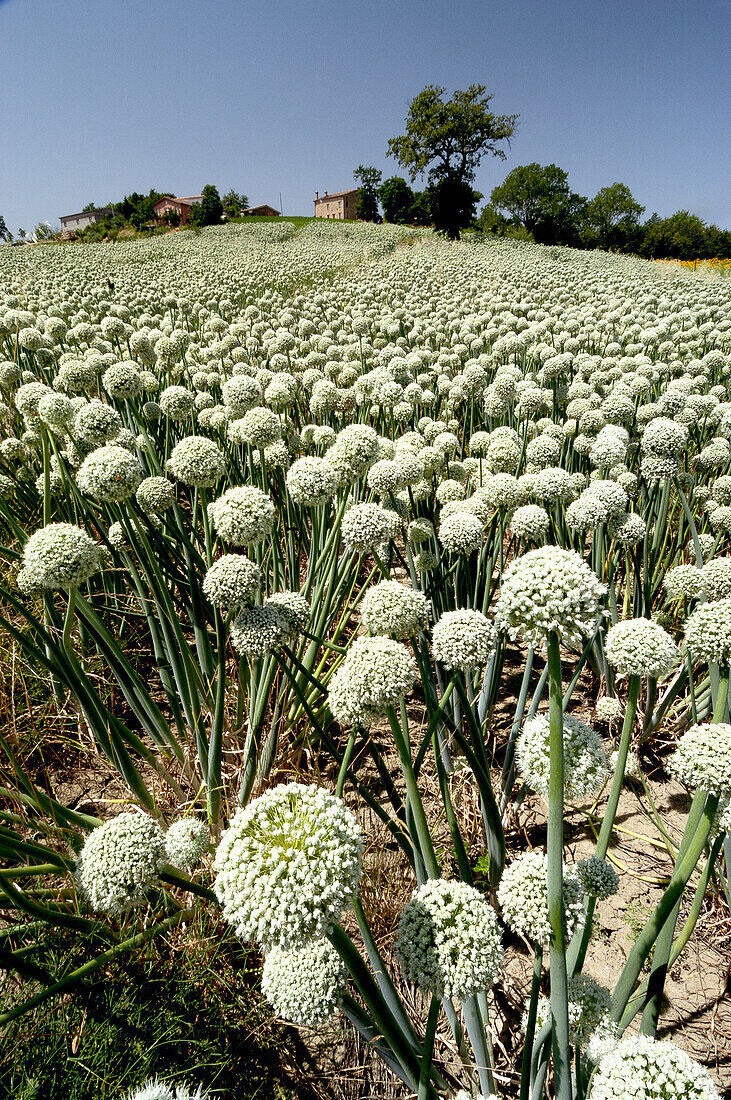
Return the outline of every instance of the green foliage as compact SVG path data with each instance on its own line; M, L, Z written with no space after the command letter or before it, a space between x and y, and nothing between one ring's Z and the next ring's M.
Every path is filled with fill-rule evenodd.
M461 230L473 224L475 220L477 203L482 196L472 188L467 181L452 177L447 177L429 187L427 193L432 222L437 231L444 234L447 238L455 240L459 238Z
M247 951L232 941L222 942L217 931L198 917L194 937L183 951L163 942L110 968L103 977L82 986L72 999L42 1006L33 1017L24 1017L8 1026L0 1058L0 1094L19 1100L116 1100L150 1077L216 1090L217 1097L259 1100L273 1096L286 1100L292 1093L281 1085L286 1075L280 1064L281 1037L253 989L257 972ZM83 949L83 943L51 928L42 933L31 953L43 963ZM12 986L6 982L0 1000L4 1012L13 998Z
M33 232L37 240L50 240L54 238L58 235L59 230L55 230L48 222L39 222L36 226Z
M429 84L411 101L406 121L406 133L389 140L387 151L409 174L412 180L427 171L430 185L430 209L436 228L452 239L474 220L476 201L471 186L477 167L486 153L506 159L500 143L509 141L515 130L518 115L495 115L488 109L492 97L483 85L475 84L462 91L456 91L451 99L444 100L446 89Z
M470 85L465 91L456 91L451 99L444 101L445 88L429 84L411 101L406 121L406 134L388 140L387 153L408 171L412 180L427 170L432 183L454 176L461 180L471 180L483 156L489 152L505 160L505 153L498 143L511 140L519 115L494 115L488 106L493 96L486 93L485 85Z
M731 232L722 230L714 225L708 225L699 217L686 210L681 210L667 218L662 219L654 213L643 226L643 237L639 250L640 254L652 258L671 258L683 260L699 259L731 255Z
M5 241L11 239L11 235L4 218L1 214L0 217L0 241Z
M586 204L585 215L586 226L585 239L587 244L606 249L624 249L633 244L637 244L641 236L639 220L646 209L635 200L629 188L624 183L616 182L599 190L595 196Z
M491 204L498 212L502 212L515 224L523 226L538 243L547 244L578 245L580 241L580 229L586 204L586 199L570 190L567 173L555 164L544 166L534 162L528 165L519 166L512 170L501 184L494 188L491 194Z
M190 209L189 222L192 226L199 228L206 225L220 224L224 213L223 205L217 189L214 185L207 185L203 188L201 202L193 204Z
M221 200L224 212L229 219L239 217L243 209L249 206L249 198L243 193L238 193L233 189L230 190L224 194Z
M382 174L377 168L360 165L353 172L354 180L361 184L356 205L355 215L357 219L373 222L379 219L378 201L378 192Z
M415 197L413 190L403 178L396 176L385 180L378 190L379 197L382 205L385 221L395 224L408 224L412 221Z

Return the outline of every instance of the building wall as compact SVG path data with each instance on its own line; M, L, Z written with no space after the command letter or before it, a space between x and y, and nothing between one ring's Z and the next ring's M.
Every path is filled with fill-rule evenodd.
M355 209L357 200L358 190L353 190L337 197L323 196L315 202L315 217L340 220L356 218Z
M154 206L157 218L162 219L169 210L179 214L181 224L185 224L189 220L190 208L187 204L183 204L176 202L173 198L161 200Z
M73 217L67 216L60 219L63 230L73 231L85 228L89 225L100 220L105 215L95 211L88 211Z

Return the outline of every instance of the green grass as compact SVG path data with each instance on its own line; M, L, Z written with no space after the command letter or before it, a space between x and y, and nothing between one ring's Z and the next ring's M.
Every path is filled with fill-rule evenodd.
M147 951L129 958L78 988L72 997L50 1002L33 1014L11 1022L0 1041L0 1096L21 1100L118 1100L150 1077L213 1089L217 1100L291 1100L309 1092L291 1079L291 1067L297 1057L296 1037L283 1031L272 1019L258 993L258 960L229 937L224 938L203 916L178 939L150 944ZM31 958L54 969L64 960L79 964L79 943L46 929ZM27 984L20 990L14 979L0 978L0 1011L35 992Z

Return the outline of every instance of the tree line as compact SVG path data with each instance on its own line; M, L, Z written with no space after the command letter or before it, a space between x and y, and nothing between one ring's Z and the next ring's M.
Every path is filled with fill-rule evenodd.
M533 163L516 167L491 192L489 200L477 216L477 205L483 197L473 186L477 167L487 153L504 159L520 116L493 114L485 86L477 83L445 100L446 89L429 84L409 103L405 133L389 140L386 153L408 172L410 182L397 175L383 181L380 170L360 165L353 174L361 189L355 215L369 221L379 218L379 201L386 221L402 224L429 225L453 239L470 226L495 235L516 237L541 243L628 252L651 258L700 259L731 255L731 231L720 229L685 209L663 219L655 212L643 222L644 209L626 184L614 181L590 199L571 190L567 172L558 166ZM411 188L417 177L426 176L426 186L421 192Z

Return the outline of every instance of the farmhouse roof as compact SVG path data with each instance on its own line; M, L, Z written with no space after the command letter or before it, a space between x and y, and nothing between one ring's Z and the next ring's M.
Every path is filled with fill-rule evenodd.
M96 208L92 210L88 210L73 214L61 216L59 220L62 222L66 220L78 218L83 216L86 214L91 214L106 215L114 212L113 207L109 206L104 208Z
M325 193L317 197L313 201L317 204L357 193L359 189L357 188L352 188L340 192L332 193Z
M195 203L200 203L203 198L202 194L195 196L180 197L174 196L164 196L153 204L153 208L164 201L170 201L189 206Z

